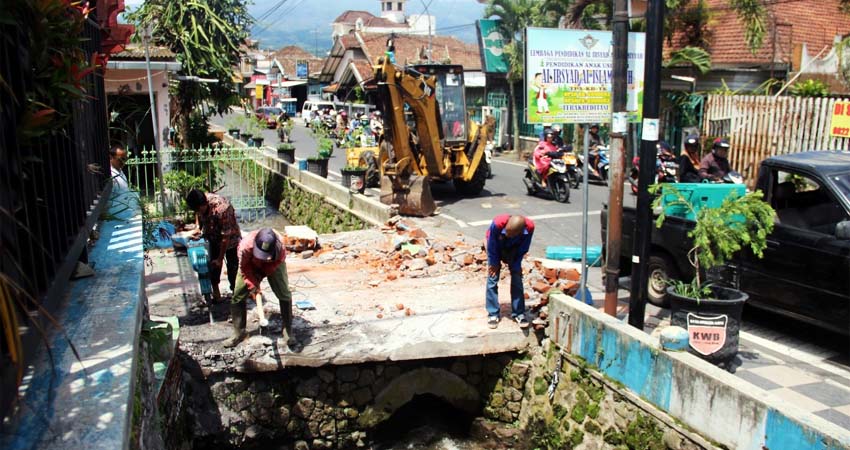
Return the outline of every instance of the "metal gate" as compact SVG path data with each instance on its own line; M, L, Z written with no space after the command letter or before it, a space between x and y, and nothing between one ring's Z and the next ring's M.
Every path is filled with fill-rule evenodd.
M231 202L240 221L251 221L265 217L267 210L265 198L267 171L254 161L253 156L263 150L250 147L207 147L194 149L165 148L158 153L162 156L163 177L159 176L157 168L157 151L146 149L131 153L125 167L131 188L139 192L144 206L164 215L189 216L184 200L187 193L194 188L223 195ZM160 192L164 192L164 201L160 201ZM161 179L165 180L160 190ZM163 203L166 211L161 211Z

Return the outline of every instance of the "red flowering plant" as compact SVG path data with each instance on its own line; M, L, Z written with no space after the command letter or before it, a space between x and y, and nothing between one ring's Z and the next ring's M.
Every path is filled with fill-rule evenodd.
M99 53L94 52L89 60L83 46L87 39L84 35L84 26L92 9L88 0L13 0L12 11L18 25L24 32L30 65L27 69L31 82L25 99L26 105L19 131L24 140L62 128L70 118L74 102L86 98L87 76L93 73L101 61Z

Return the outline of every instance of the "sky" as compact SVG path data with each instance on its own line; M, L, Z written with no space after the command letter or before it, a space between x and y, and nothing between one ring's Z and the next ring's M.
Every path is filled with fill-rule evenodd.
M323 54L331 48L331 22L346 10L363 10L380 16L380 0L254 0L249 6L249 13L256 19L283 1L277 10L254 26L251 37L259 38L263 48L278 48L288 45L300 45L306 50ZM436 20L435 34L455 36L464 41L472 43L476 42L474 21L482 18L485 5L476 0L407 0L405 10L407 14L424 14L427 5L430 14L435 16ZM143 0L125 0L128 9L138 6Z

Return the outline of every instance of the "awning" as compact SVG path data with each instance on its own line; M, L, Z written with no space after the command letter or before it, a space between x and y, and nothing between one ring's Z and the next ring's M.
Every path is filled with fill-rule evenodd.
M283 81L278 84L274 84L275 87L288 88L302 85L307 84L307 81Z

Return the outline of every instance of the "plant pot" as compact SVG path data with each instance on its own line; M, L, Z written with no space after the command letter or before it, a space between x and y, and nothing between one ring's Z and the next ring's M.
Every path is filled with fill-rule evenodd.
M365 183L366 169L364 168L348 169L344 168L341 170L342 180L342 185L353 192L364 193L365 189Z
M264 140L264 138L262 137L253 136L255 137L252 137L254 147L262 147Z
M735 289L718 286L711 286L712 298L699 300L677 294L673 286L666 289L671 302L671 324L687 329L689 337L689 351L694 354L712 363L724 363L732 359L738 352L740 320L743 307L748 298L748 294Z
M284 161L290 164L293 164L295 160L294 154L295 152L295 147L288 148L284 148L278 147L277 152L279 157Z
M233 129L228 129L227 131L228 135L232 137L234 139L239 140L241 132L239 128L235 128Z
M315 174L324 178L327 178L328 174L328 166L329 158L307 158L307 168L308 172Z

